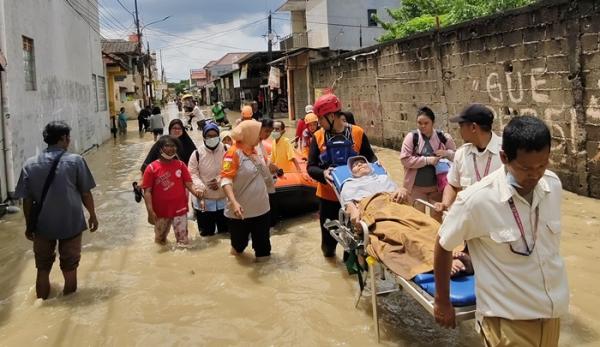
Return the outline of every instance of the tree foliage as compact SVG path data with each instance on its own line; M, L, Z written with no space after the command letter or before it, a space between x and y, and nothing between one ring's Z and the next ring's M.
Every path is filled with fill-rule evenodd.
M393 9L386 9L393 21L389 22L384 22L376 16L374 18L387 31L378 40L382 42L404 37L419 32L430 30L436 27L436 16L439 21L440 27L459 23L476 18L490 15L514 8L525 6L535 2L537 0L402 0L399 8Z
M180 82L176 83L168 83L168 87L171 88L175 88L176 94L180 94L184 93L185 90L189 88L189 80L180 80Z

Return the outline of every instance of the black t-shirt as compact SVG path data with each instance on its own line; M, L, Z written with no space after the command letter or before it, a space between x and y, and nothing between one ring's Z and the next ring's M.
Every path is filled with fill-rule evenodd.
M253 113L252 118L258 121L262 119L263 117L263 115L261 111L256 111L258 112Z

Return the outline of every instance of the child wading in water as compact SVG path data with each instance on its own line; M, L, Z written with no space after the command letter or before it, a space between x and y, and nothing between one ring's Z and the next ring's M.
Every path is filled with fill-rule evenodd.
M155 226L155 242L162 245L166 244L167 236L172 224L178 246L189 244L187 224L188 200L186 189L197 198L202 199L202 192L197 190L193 186L191 176L185 164L176 158L179 143L177 139L168 135L160 137L158 141L161 157L148 165L143 176L143 184L145 201L148 212L149 223Z

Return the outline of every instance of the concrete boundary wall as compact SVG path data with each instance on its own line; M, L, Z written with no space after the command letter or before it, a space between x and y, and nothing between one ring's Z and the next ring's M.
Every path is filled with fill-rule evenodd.
M485 18L348 53L337 58L313 62L311 66L313 88L335 87L335 91L342 99L344 106L354 112L359 124L364 127L373 143L399 149L405 135L416 127L415 116L417 108L423 105L431 106L437 114L436 126L448 130L460 141L456 129L447 123L448 116L456 113L468 103L477 102L488 105L495 113L495 130L499 132L514 115L530 114L544 119L551 129L553 138L551 161L553 170L560 176L565 188L576 193L600 198L600 2L592 0L555 0L541 2L528 7Z

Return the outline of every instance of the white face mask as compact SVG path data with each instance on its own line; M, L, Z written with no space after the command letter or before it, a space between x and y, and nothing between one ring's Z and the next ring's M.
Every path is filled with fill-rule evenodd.
M162 151L161 152L161 157L167 160L171 160L175 158L177 154L172 155L168 155Z
M278 139L281 137L281 132L275 131L274 130L271 134L272 137L277 140Z
M212 149L217 147L220 141L219 137L216 137L212 138L208 138L204 139L205 146Z

